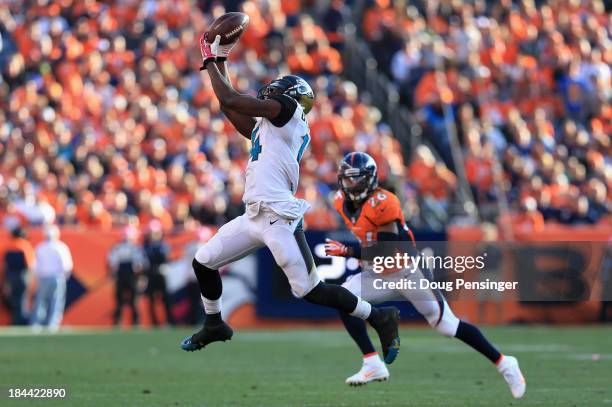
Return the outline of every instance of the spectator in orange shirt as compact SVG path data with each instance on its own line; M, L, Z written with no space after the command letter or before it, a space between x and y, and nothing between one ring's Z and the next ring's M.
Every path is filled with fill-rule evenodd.
M465 158L466 176L467 180L473 190L477 202L485 202L491 199L490 193L493 185L493 156L494 152L491 144L481 145L479 130L474 129L470 129L466 135L468 146L468 150Z
M442 207L447 207L451 191L456 187L456 178L443 163L437 163L429 147L423 145L419 145L416 150L415 156L408 169L408 178L417 188L419 194L436 202L436 204Z
M90 227L94 227L103 230L107 230L111 229L112 225L112 217L108 211L104 207L100 200L97 199L89 204L87 211L85 214L80 220L81 223Z
M297 43L287 56L287 63L289 68L291 72L306 74L312 75L316 73L317 68L313 59L312 55L308 52L305 43Z
M148 198L148 202L143 206L139 218L140 224L147 225L154 221L158 221L161 226L162 231L165 233L171 232L174 226L172 218L169 212L165 209L159 196L153 195Z
M512 223L519 229L530 232L538 232L544 229L544 218L541 212L537 208L537 201L531 197L526 197L521 203L519 212L512 216Z
M367 10L366 8L363 18L363 32L366 39L371 40L379 39L382 35L381 28L384 24L390 24L396 19L395 11L392 7L390 0L376 0Z
M342 59L340 53L335 49L330 46L326 39L320 39L314 43L310 53L313 60L313 74L339 74L343 68Z

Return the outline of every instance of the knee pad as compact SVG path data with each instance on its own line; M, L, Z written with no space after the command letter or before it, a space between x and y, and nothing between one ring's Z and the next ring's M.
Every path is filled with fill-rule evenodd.
M439 321L435 327L435 329L443 335L449 337L454 337L457 331L459 324L460 320L456 317L446 302L443 311L442 317Z
M213 238L205 244L198 249L195 255L195 261L207 267L212 269L216 269L217 260L222 250L222 246L218 239Z
M433 303L433 301L429 312L423 315L430 326L443 335L449 337L453 337L457 330L459 323L459 319L454 314L446 302L447 301ZM439 315L441 311L442 315Z

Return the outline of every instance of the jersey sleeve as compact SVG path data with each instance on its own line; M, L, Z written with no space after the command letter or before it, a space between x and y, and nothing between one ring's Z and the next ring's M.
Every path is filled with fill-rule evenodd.
M375 225L380 226L393 222L403 220L403 215L399 199L392 193L384 191L377 192L370 198L366 204L369 207L368 216Z
M278 101L281 105L281 109L278 115L269 121L275 126L278 127L283 127L290 121L294 114L297 108L297 101L289 96L280 94L282 95L275 95L269 98Z

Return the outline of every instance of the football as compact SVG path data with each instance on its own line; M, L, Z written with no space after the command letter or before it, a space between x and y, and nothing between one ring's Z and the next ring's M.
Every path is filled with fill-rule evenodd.
M249 21L248 15L240 12L230 12L225 14L224 14L213 21L208 31L208 37L211 42L217 35L221 35L220 45L226 45L237 41L247 28Z

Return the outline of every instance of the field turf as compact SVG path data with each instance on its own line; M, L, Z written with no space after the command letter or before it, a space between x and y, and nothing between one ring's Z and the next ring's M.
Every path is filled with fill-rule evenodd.
M402 351L391 368L391 381L358 388L347 387L342 381L359 367L360 361L348 336L339 329L311 329L268 331L238 331L231 342L213 345L202 351L188 354L178 348L181 340L190 330L77 331L48 335L32 335L23 330L0 330L0 405L5 406L247 406L348 406L446 406L548 406L563 407L612 406L612 329L607 327L550 328L546 327L485 327L484 331L503 351L517 356L528 382L528 392L523 400L513 401L503 380L486 360L458 341L445 338L425 328L405 328L402 332ZM7 386L23 387L30 385L68 387L69 397L65 400L7 400Z

